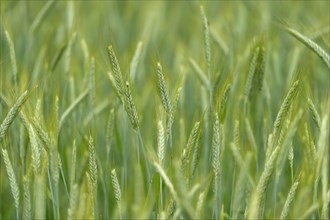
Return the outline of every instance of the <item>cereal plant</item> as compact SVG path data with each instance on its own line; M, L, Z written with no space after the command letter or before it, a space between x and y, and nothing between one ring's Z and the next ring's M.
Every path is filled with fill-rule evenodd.
M0 1L0 149L0 219L329 219L330 183L329 179L330 65L330 0L303 1L24 1Z

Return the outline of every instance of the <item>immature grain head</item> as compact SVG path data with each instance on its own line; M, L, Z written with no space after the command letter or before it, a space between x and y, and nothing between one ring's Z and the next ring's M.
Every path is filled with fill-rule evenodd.
M312 116L312 118L318 128L319 129L320 129L321 121L320 117L314 104L310 98L308 98L308 106Z
M95 151L93 140L93 139L90 135L89 142L89 163L90 175L93 186L95 189L97 186L97 177L98 179L97 171L97 167Z
M121 199L121 191L118 179L116 174L116 170L114 169L112 169L111 174L111 179L114 191L116 202L117 200L118 205L120 205Z
M8 176L11 189L15 204L16 209L20 208L19 207L19 196L20 192L19 187L17 183L14 171L8 155L8 153L6 149L2 149L2 153L6 169L6 171Z
M200 6L200 10L202 18L204 31L204 43L205 57L207 65L208 73L210 79L210 75L211 57L211 52L210 39L209 23L207 18L205 14L203 6Z
M297 39L306 46L314 52L315 54L321 58L328 68L329 70L330 68L330 57L328 53L312 40L307 37L304 35L293 29L288 27L284 27L287 32Z
M6 133L9 127L17 115L19 111L19 110L25 102L30 94L28 91L25 91L17 100L16 102L11 108L7 114L5 118L0 126L0 141L2 140Z
M137 131L139 127L139 123L138 114L135 105L133 101L133 99L130 88L128 81L126 81L125 100L125 105L126 111L129 117L129 118L134 130Z
M292 185L287 198L284 206L281 213L280 218L281 219L287 219L288 213L289 215L290 207L290 206L294 198L299 182L296 182Z
M281 126L282 126L287 115L290 107L293 103L298 93L299 84L299 80L298 80L294 82L286 96L282 104L278 113L275 121L274 124L273 138L276 138L279 133Z
M113 70L116 88L116 89L118 93L121 97L125 94L125 89L124 82L123 80L121 71L120 66L115 53L111 44L108 48L108 53L111 65L112 65L112 70Z
M162 69L162 67L160 63L157 63L157 75L159 94L160 92L161 100L162 104L167 114L170 115L172 110L171 102L169 96L169 92L168 92L164 76Z
M161 164L163 160L165 155L165 136L164 129L162 121L159 121L158 124L158 139L157 137L158 143L158 150L157 152L158 158Z

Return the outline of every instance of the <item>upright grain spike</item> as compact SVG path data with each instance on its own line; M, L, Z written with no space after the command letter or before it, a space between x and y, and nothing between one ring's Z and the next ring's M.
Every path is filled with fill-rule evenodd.
M161 98L162 103L165 110L168 116L170 116L172 109L171 102L169 97L169 93L166 85L165 78L163 73L161 64L159 63L157 63L157 71L158 87Z
M165 138L164 129L162 121L159 121L158 124L158 139L157 137L158 143L158 148L157 152L158 158L161 164L162 164L165 154Z
M224 116L225 112L225 108L229 94L231 88L231 84L230 83L226 85L221 99L219 111L220 122L223 122L224 120L225 114Z
M133 101L133 96L132 98L131 92L128 81L126 81L125 99L125 106L127 114L128 114L129 118L134 130L137 131L138 131L139 125L138 113L137 112L136 107Z
M121 96L119 97L123 97L125 93L125 88L123 78L121 71L120 66L115 53L111 44L108 48L108 53L111 65L112 65L112 68L114 75L115 82L117 93Z
M200 10L203 23L204 33L204 43L205 57L207 66L208 78L210 81L211 77L211 69L210 71L211 65L211 51L210 38L209 23L207 18L205 14L203 6L200 6Z
M31 148L32 164L33 170L35 174L39 174L41 170L41 150L39 144L37 140L37 137L35 132L32 126L33 125L30 125L28 130L29 134L30 144L31 142Z
M215 119L213 127L212 147L212 165L214 176L214 181L215 185L214 186L214 192L217 196L218 192L218 184L220 176L220 143L221 145L220 138L220 124L218 115L216 112L215 117Z
M264 169L259 179L258 185L257 186L254 192L251 197L251 199L248 210L248 219L256 219L260 218L259 214L259 210L262 198L264 195L268 186L270 178L273 172L275 163L278 156L280 150L280 146L277 146L272 153L269 158L265 165Z
M120 214L121 217L121 203L122 195L119 183L117 176L116 171L115 169L112 169L111 174L111 179L114 191L116 202L117 202Z
M89 140L89 162L90 176L94 189L98 188L97 187L97 178L98 180L97 167L96 158L95 149L93 141L93 139L90 135Z
M286 96L283 102L277 115L276 119L274 123L274 128L272 137L274 142L278 135L281 127L293 102L294 101L296 96L297 96L299 85L299 80L298 80L294 82Z
M310 111L312 115L312 117L315 123L318 128L319 130L321 125L321 120L319 115L314 104L310 98L308 98L308 106Z

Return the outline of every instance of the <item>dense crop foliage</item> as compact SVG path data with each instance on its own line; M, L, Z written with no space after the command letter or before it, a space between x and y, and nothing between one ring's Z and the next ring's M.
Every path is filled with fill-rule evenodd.
M124 219L129 218L156 219L243 219L282 218L329 219L330 186L329 181L329 95L330 1L246 1L242 2L134 1L1 1L0 52L0 145L1 149L0 192L0 219L90 219Z

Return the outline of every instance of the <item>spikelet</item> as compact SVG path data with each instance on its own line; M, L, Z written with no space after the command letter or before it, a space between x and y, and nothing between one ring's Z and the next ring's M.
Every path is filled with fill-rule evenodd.
M231 86L230 84L227 84L225 88L221 99L219 111L220 122L223 122L224 121L225 113L225 108L226 104L229 94Z
M41 170L41 164L40 166L41 156L40 148L39 146L35 132L31 124L29 127L29 136L31 145L32 155L31 153L32 159L32 163L33 169L35 174L39 174Z
M246 80L245 89L244 96L245 94L245 101L247 102L248 99L251 94L251 93L253 86L253 80L255 76L255 72L257 64L258 58L258 56L260 49L259 47L256 47L252 53L252 57L250 63L250 65L248 75Z
M120 96L118 89L117 91L116 81L114 76L112 72L110 71L108 71L107 74L113 89L114 89L114 90L116 94L119 98L122 103L123 103L123 99L121 95Z
M308 155L309 157L308 161L314 168L317 157L316 154L316 150L315 145L312 138L311 139L309 133L308 129L308 126L306 122L304 125L304 130L306 141L307 146L306 150L308 151Z
M22 125L20 126L19 135L19 156L22 162L23 161L24 161L26 154L25 141L25 137L26 135L24 125Z
M234 143L238 148L239 150L240 148L240 125L238 120L235 120L234 131Z
M244 205L246 198L248 198L246 191L248 190L249 186L249 184L247 184L248 174L249 167L252 155L252 153L248 153L244 162L241 166L241 168L239 174L237 178L236 183L234 190L234 195L232 203L233 209L233 214L231 218L235 219L239 219L243 216L239 213L244 210ZM231 144L234 145L236 144Z
M215 119L213 127L212 147L212 165L214 176L214 181L215 185L214 192L216 195L218 192L218 183L220 176L220 133L220 124L218 115L216 112L215 117Z
M159 121L158 124L158 136L157 141L158 139L158 146L157 144L158 148L157 155L160 162L162 164L165 154L165 138L164 129L162 121Z
M106 144L107 156L109 156L111 150L111 146L112 138L114 130L114 117L115 117L114 113L114 109L112 107L111 110L110 110L107 124L106 137Z
M51 140L48 134L43 128L39 121L38 122L36 118L33 118L32 120L32 124L35 130L38 137L40 138L47 148L50 148L51 144L52 146Z
M312 119L313 119L315 123L319 130L320 128L321 120L319 115L314 104L310 98L308 98L308 106L310 111L312 115Z
M191 157L191 163L190 174L190 178L192 178L195 174L199 160L200 156L200 147L199 142L201 134L200 136L200 129L197 135L196 139L194 143L193 150Z
M116 174L116 170L114 169L112 169L111 174L111 179L112 183L115 196L115 198L117 202L119 207L120 207L121 199L121 191L118 179Z
M133 100L130 89L128 81L126 81L125 99L125 105L126 111L129 117L129 118L134 130L137 131L138 131L139 125L139 123L137 111L134 103Z
M123 79L119 63L118 62L117 58L113 49L112 45L111 44L108 48L108 53L110 62L112 66L112 70L113 70L116 88L117 92L121 98L121 100L125 93L125 88Z
M167 208L167 218L170 219L173 215L176 208L176 206L175 202L171 197L169 204Z
M295 99L296 95L297 96L299 85L299 80L298 80L294 82L284 100L277 115L276 119L274 123L274 127L273 136L272 135L273 141L274 141L277 136L284 121L286 117L290 107Z
M14 84L16 90L17 88L17 69L16 58L14 45L12 40L7 30L5 30L5 34L9 49L10 60L11 64L11 71L12 77Z
M91 178L91 177L87 171L86 173L86 179L87 193L88 191L87 198L87 204L86 215L88 219L95 219L95 206L96 200L95 189L93 181Z
M162 67L160 63L157 63L157 73L158 89L161 97L161 101L166 113L167 113L168 117L171 114L172 108L169 96L169 93L166 84L164 76L162 69Z
M292 144L292 140L289 148L288 157L288 158L290 166L291 172L291 176L293 180L293 165L294 153Z
M72 188L74 185L76 173L76 140L73 141L73 146L71 156L71 164L70 168L71 166L70 181L70 189L72 192L73 188Z
M296 192L299 182L295 182L291 187L287 198L281 213L280 218L281 219L287 219L288 214L289 212L290 206L292 202Z
M97 171L97 167L95 151L94 146L93 139L90 135L89 142L89 162L90 176L94 189L98 188L97 187L97 180L98 176Z
M15 206L18 211L19 208L19 196L20 192L19 187L17 183L14 171L11 163L6 149L2 149L2 153L6 169L6 171L8 176L11 189L14 200Z
M55 149L51 149L50 152L50 164L51 176L54 182L55 186L57 186L59 181L59 174L60 176L59 169L59 158L58 151Z
M255 69L254 80L257 88L261 91L263 86L263 79L265 71L266 59L266 50L263 41L261 40L262 41L258 42L260 50L259 48L259 51L257 60L257 64Z
M168 138L169 138L172 126L174 122L175 116L177 110L177 106L181 93L183 85L184 79L185 78L182 78L179 83L176 90L174 99L172 103L172 108L168 124L166 131L166 136L165 134L166 142Z
M201 125L199 121L197 121L194 125L189 137L186 148L188 149L187 152L187 162L190 167L189 168L189 172L190 178L187 180L190 180L194 175L196 171L200 156L200 147L199 142L201 135Z
M260 178L256 189L251 198L251 199L248 210L248 219L255 219L259 218L258 214L260 210L259 210L262 198L268 186L270 178L273 172L274 166L280 150L280 146L277 146L274 150L266 163L263 171Z
M205 191L201 192L198 198L198 200L196 210L196 214L198 218L201 218L202 214L202 212L203 208L202 210L205 200L205 192L203 192Z
M289 34L290 34L301 42L309 48L317 55L320 57L330 70L330 57L328 53L320 47L320 46L310 39L297 31L291 28L287 27L285 27L285 30L289 32Z
M191 132L186 146L187 152L187 157L189 158L187 158L189 162L190 163L192 156L193 149L197 140L198 136L198 134L200 131L200 122L198 121L196 122L195 122L194 126Z
M210 75L211 59L211 49L209 36L210 34L209 27L209 23L207 18L205 14L203 6L200 6L200 10L203 23L204 33L204 44L205 56L207 67L209 79L210 79Z
M251 59L247 81L245 87L245 96L246 102L248 97L250 97L256 87L259 91L262 89L263 83L263 78L265 70L266 56L266 50L264 44L262 40L259 40L256 44L252 52Z
M185 172L187 167L188 161L186 148L184 148L181 155L181 170L184 175Z
M39 97L37 100L35 111L35 116L38 121L42 121L42 118L41 118L43 114L42 113L42 105L41 100Z
M30 93L27 91L25 91L17 100L16 102L11 108L7 114L5 118L0 126L0 143L1 141L5 135L9 127L17 115L22 105L24 104L28 97Z

